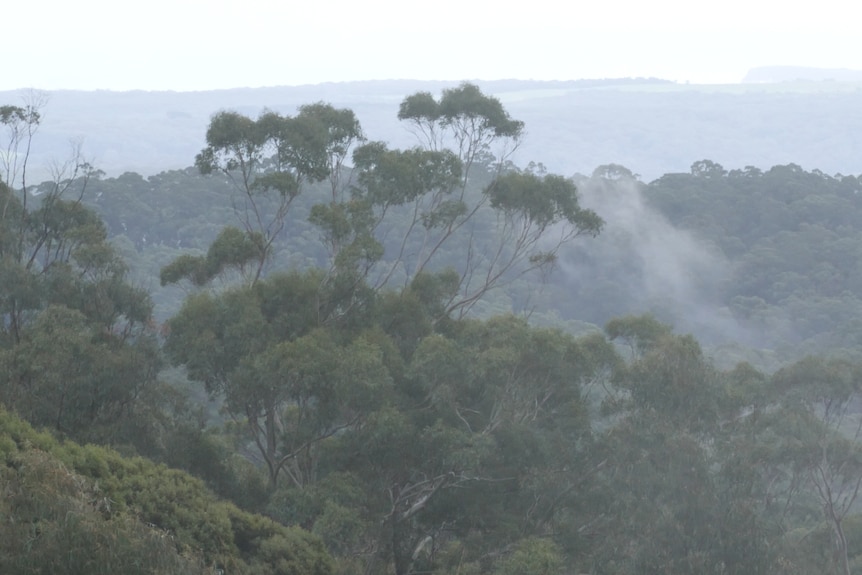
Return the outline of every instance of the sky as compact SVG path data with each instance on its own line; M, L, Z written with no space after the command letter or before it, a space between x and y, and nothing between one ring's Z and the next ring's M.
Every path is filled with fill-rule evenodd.
M845 0L796 1L730 0L708 3L695 0L574 0L534 0L518 3L495 0L440 0L410 3L393 0L149 0L30 0L3 7L5 57L0 68L0 89L202 90L389 79L444 80L483 80L506 79L565 80L591 78L652 77L691 83L738 83L751 67L777 65L862 69L862 42L853 5Z

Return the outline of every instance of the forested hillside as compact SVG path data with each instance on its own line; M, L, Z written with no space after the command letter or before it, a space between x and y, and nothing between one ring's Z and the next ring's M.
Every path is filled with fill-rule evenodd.
M131 172L110 178L78 155L58 165L54 178L35 185L28 178L28 150L37 146L42 106L0 106L5 138L0 195L0 397L0 572L347 574L691 574L862 573L862 517L857 499L862 480L862 366L860 344L859 178L806 170L794 164L727 169L709 158L646 183L622 164L603 164L586 176L557 176L539 162L520 165L515 154L530 128L499 99L468 82L438 93L415 92L400 100L395 116L414 140L408 145L372 140L354 110L314 100L294 109L214 110L189 167L145 177Z
M769 357L746 356L770 370L801 353L845 350L849 354L858 348L859 302L859 206L861 184L855 176L831 176L817 170L809 172L794 164L762 170L751 167L728 170L709 160L696 161L687 173L669 174L645 184L622 165L599 166L591 176L574 177L581 203L597 212L606 222L601 235L589 241L569 243L560 250L554 273L518 280L487 296L477 306L482 313L531 311L534 321L568 326L575 332L602 325L616 316L649 312L699 338L711 348L722 348L739 360L735 344L765 352ZM201 176L194 168L144 178L132 173L91 182L83 200L103 216L115 245L131 265L135 281L147 288L155 300L157 318L165 319L176 310L183 293L175 288L157 286L154 277L162 267L185 249L204 251L223 226L237 223L231 204L229 183L222 178ZM294 200L283 231L276 242L273 268L325 265L327 255L318 230L308 219L312 205L328 194L324 186L314 185ZM457 250L439 261L453 264L461 257Z
M599 167L592 178L577 180L586 204L600 213L608 223L602 236L592 245L578 245L562 257L559 284L553 283L552 292L561 316L604 324L610 317L647 310L683 330L692 332L712 347L736 343L751 348L776 350L784 361L804 353L855 353L859 349L860 303L860 212L862 184L855 176L830 176L816 170L809 172L792 163L763 171L752 167L728 170L709 160L695 162L688 173L668 174L647 184L632 179L626 169L616 166Z

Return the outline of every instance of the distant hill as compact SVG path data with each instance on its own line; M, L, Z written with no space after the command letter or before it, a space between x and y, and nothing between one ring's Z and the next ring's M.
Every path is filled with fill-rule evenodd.
M544 163L549 170L567 175L592 172L599 164L619 163L648 181L668 172L687 172L692 162L710 158L730 169L749 165L764 168L791 162L827 173L858 174L862 167L862 82L781 82L726 85L683 85L655 79L619 79L563 82L507 81L477 82L483 90L499 97L513 116L526 122L527 138L515 159L521 165L533 160ZM255 116L265 107L292 114L299 105L323 100L355 110L369 138L386 140L393 146L412 146L414 137L396 120L398 105L405 95L422 90L436 94L455 83L397 80L195 92L161 92L59 91L51 94L30 167L46 175L51 159L61 159L67 152L69 139L83 138L85 151L109 176L132 170L145 176L191 165L202 146L210 114L227 107ZM21 102L20 92L0 92L0 104Z
M750 69L743 79L743 83L764 83L806 81L828 81L851 82L862 82L862 70L858 70L839 68L821 68L790 66L769 66Z

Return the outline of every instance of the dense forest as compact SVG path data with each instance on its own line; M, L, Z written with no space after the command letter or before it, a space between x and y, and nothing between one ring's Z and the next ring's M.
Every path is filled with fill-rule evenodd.
M46 180L32 184L28 170L45 104L38 100L0 107L3 135L0 174L0 573L483 574L862 574L862 356L861 181L856 177L805 170L795 164L727 169L709 158L646 183L622 164L602 164L589 175L557 176L538 161L515 163L528 126L476 85L465 83L438 93L417 92L402 99L396 117L416 139L406 147L369 139L353 110L315 101L290 112L214 110L192 166L146 177L132 172L109 178L77 151Z

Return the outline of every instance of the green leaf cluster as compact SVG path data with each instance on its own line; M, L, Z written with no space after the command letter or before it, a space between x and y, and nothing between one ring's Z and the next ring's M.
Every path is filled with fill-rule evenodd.
M325 575L331 572L331 563L318 539L302 530L287 528L260 516L251 515L215 498L198 479L141 458L127 459L108 449L60 442L43 433L38 433L10 412L0 411L0 452L3 466L0 472L6 487L0 517L3 572L110 573L211 573L221 569L236 573Z

